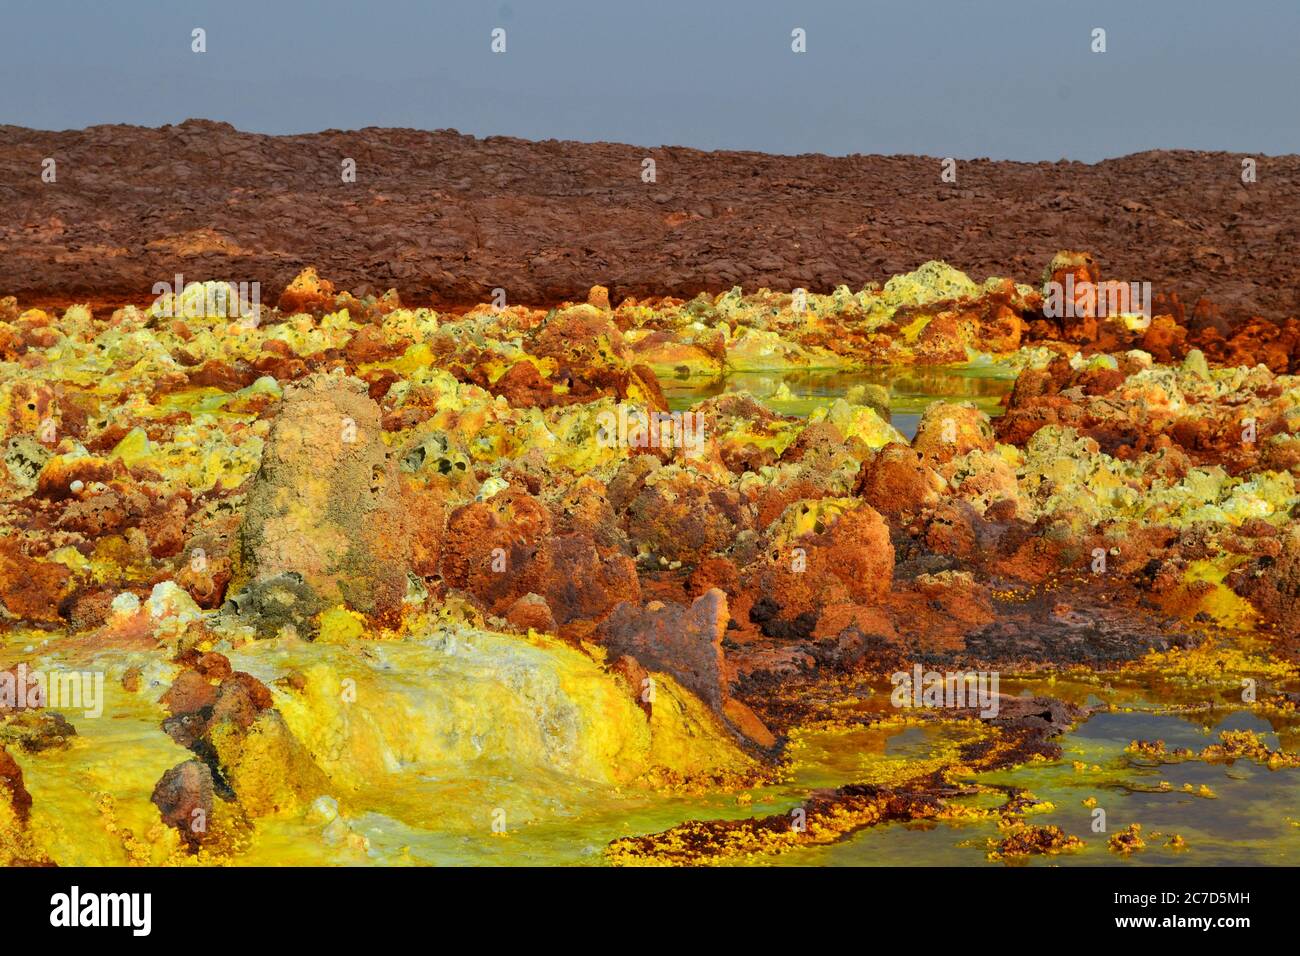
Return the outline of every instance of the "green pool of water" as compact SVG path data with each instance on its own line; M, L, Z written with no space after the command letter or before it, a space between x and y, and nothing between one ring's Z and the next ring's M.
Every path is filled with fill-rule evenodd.
M727 392L747 391L779 414L807 416L812 410L848 393L854 387L871 384L889 388L892 423L909 439L914 436L922 412L934 401L971 402L991 416L1003 414L1001 399L1011 391L1017 372L995 364L974 366L882 367L849 371L823 370L787 370L735 373L711 381L660 379L671 410L687 410L698 401Z
M1132 739L1163 739L1169 748L1186 747L1196 751L1218 741L1220 730L1254 729L1272 749L1280 743L1269 722L1243 710L1207 726L1187 717L1148 713L1099 713L1062 738L1063 758L971 778L982 785L1024 788L1055 807L1047 812L1028 814L1025 822L1056 825L1085 842L1084 848L1076 853L1021 858L1020 865L1098 866L1115 864L1185 866L1250 865L1293 865L1300 857L1300 769L1274 769L1246 760L1214 765L1197 760L1165 765L1125 751ZM999 835L992 819L958 823L892 824L862 830L840 843L774 857L773 864L851 866L878 865L1007 865L986 860L986 841ZM1141 824L1147 848L1123 857L1108 849L1108 837L1133 823ZM1091 797L1105 813L1105 832L1094 832L1094 808L1083 803ZM1186 849L1173 849L1166 844L1174 832L1185 838ZM1199 795L1203 785L1215 796ZM1196 793L1183 791L1188 783Z

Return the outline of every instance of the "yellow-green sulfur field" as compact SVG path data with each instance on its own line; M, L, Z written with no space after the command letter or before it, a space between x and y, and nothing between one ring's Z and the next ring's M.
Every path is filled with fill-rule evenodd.
M932 263L857 292L759 291L617 303L597 286L586 303L442 312L340 293L309 269L268 309L225 282L194 283L145 307L45 309L0 299L0 861L7 865L570 864L889 862L898 854L975 865L1149 855L1243 863L1298 850L1287 829L1257 839L1195 812L1177 833L1148 820L1142 843L1090 839L1082 802L1093 790L1186 794L1196 766L1252 768L1205 787L1266 828L1300 809L1272 804L1260 774L1296 774L1295 636L1300 625L1300 379L1263 365L1229 361L1240 345L1193 343L1169 316L1091 315L1075 325L1051 321L1037 289ZM905 708L890 691L921 660L944 671L1001 676L994 716L956 702ZM1136 710L1161 721L1171 746L1128 747ZM1222 744L1179 740L1223 731Z

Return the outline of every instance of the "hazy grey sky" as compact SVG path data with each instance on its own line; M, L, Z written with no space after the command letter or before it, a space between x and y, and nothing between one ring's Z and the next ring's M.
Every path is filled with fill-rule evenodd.
M1151 148L1221 149L1266 154L1300 152L1300 0L807 0L549 0L405 0L284 2L151 0L0 2L0 122L55 130L118 122L154 126L199 117L227 121L244 130L281 133L375 126L458 129L470 133L800 153L921 153L935 156L1093 160ZM191 29L207 30L207 53L191 53ZM507 30L507 53L490 52L490 31ZM791 29L807 30L807 53L791 52ZM1090 51L1094 27L1106 29L1106 53Z

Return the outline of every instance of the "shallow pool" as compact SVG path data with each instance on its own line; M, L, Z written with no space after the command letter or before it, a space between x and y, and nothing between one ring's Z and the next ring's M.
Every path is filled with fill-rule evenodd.
M994 365L977 366L883 367L850 371L826 370L786 370L734 373L711 381L660 379L671 410L686 410L700 400L727 392L748 391L777 413L806 417L812 410L865 384L888 387L893 425L910 440L926 407L934 401L971 402L992 417L1003 413L1001 401L1013 388L1016 370Z

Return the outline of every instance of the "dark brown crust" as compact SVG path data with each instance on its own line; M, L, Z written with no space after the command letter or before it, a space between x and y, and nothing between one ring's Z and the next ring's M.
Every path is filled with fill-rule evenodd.
M1242 155L1170 150L1142 153L1096 164L960 161L957 184L940 182L940 159L914 156L789 156L463 136L455 132L373 129L277 137L241 132L224 123L189 121L156 129L112 125L56 133L0 125L0 292L34 303L151 301L154 283L211 278L260 282L268 306L303 266L314 265L341 290L396 288L407 303L455 307L488 301L500 286L512 304L583 301L593 283L607 285L611 299L718 291L735 286L828 291L842 281L855 289L939 257L974 276L1005 275L1031 280L1057 249L1090 248L1109 279L1152 282L1156 294L1175 292L1189 306L1204 295L1232 319L1255 313L1276 321L1300 312L1300 156L1258 157L1258 182L1241 183ZM342 184L339 165L346 156L357 160L356 183ZM41 182L45 157L57 159L57 183ZM641 160L656 160L657 182L641 181Z

